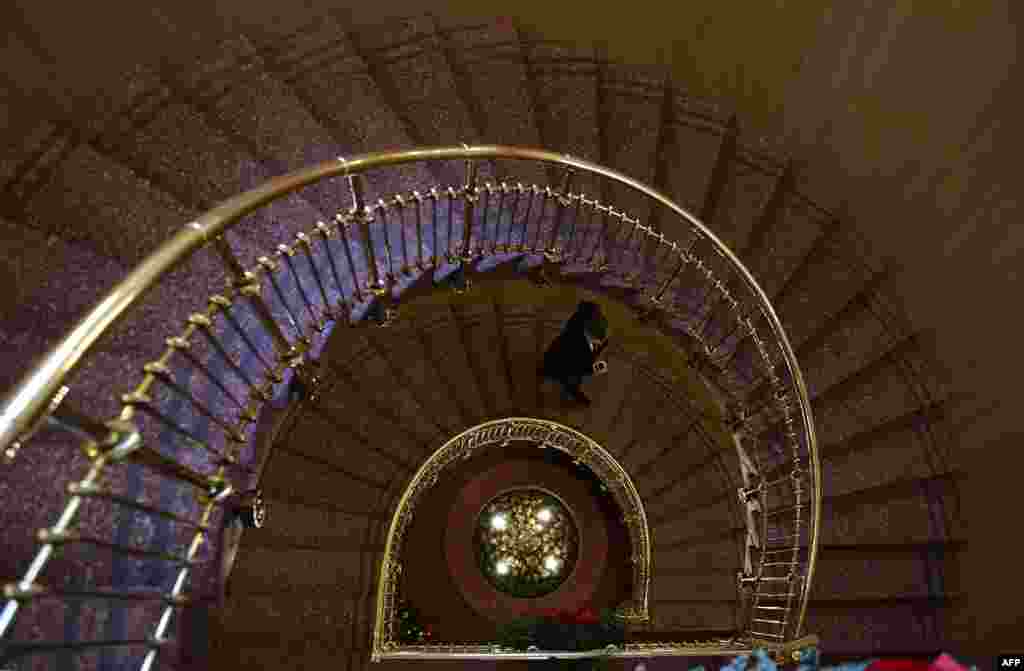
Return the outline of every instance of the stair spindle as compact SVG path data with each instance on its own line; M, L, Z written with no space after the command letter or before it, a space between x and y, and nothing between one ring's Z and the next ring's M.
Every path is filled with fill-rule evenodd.
M214 239L214 247L233 276L233 286L240 294L248 299L254 312L270 335L279 356L291 356L294 350L293 346L284 335L263 298L260 292L259 283L255 281L255 275L245 270L241 263L235 255L224 235Z

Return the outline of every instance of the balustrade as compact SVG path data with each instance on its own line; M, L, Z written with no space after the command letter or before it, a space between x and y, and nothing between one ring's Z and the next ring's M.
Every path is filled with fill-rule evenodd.
M636 313L676 337L729 402L748 410L735 421L749 543L739 588L753 594L751 617L741 638L720 643L724 651L745 650L759 638L781 646L800 637L815 560L821 491L811 407L792 348L767 297L733 253L694 217L656 191L612 170L572 157L534 149L466 145L361 156L329 162L285 175L225 202L187 225L130 273L45 356L0 407L0 447L11 460L48 415L59 425L61 384L100 337L170 271L184 265L195 251L209 245L220 257L228 280L222 294L195 298L198 307L179 334L168 338L162 356L142 366L139 386L123 396L120 416L108 422L83 417L69 425L84 442L91 463L84 477L68 486L69 501L54 526L39 533L40 550L19 582L7 585L0 620L0 637L7 636L21 603L38 598L97 599L153 599L166 604L147 639L58 643L4 641L0 662L56 648L76 650L129 645L147 648L140 669L149 670L164 647L173 612L184 604L187 582L217 509L250 485L251 467L239 458L260 410L290 376L308 376L308 362L335 323L353 327L353 312L361 306L385 325L396 315L392 307L401 277L434 276L447 263L468 278L483 258L535 257L546 277L572 282L576 273L603 273L630 290ZM74 543L97 543L115 552L169 562L178 569L170 589L142 594L96 587L55 591L37 582L56 549ZM352 206L269 251L249 269L238 259L227 237L232 228L243 229L248 214L294 192L335 178L347 181ZM189 526L195 533L185 549L129 547L74 532L74 518L83 505L117 506ZM188 513L168 511L103 487L102 472L135 463L188 486L195 503ZM421 189L365 202L364 183L374 170L418 162L460 162L466 179L460 185L423 185ZM627 213L572 189L580 174L629 189L659 208L658 231ZM476 165L484 161L534 161L563 170L558 186L478 180ZM379 603L381 652L408 656L420 649L389 647L387 597ZM635 598L638 617L646 614L647 549L638 541L643 593ZM780 428L786 453L754 438L771 422ZM218 405L193 394L192 384L201 377L220 392ZM766 381L771 392L754 408L744 380ZM621 654L658 654L676 644L636 644ZM173 398L191 408L188 422L169 410ZM752 344L756 358L740 360L736 353ZM766 471L784 476L772 482L760 482ZM201 342L210 354L197 353Z

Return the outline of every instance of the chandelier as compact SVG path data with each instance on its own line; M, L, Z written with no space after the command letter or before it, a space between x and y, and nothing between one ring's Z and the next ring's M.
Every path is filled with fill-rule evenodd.
M495 588L509 595L526 598L541 596L557 589L571 573L576 560L578 544L578 533L569 511L558 498L539 489L522 489L504 493L491 501L481 510L474 538L480 570Z

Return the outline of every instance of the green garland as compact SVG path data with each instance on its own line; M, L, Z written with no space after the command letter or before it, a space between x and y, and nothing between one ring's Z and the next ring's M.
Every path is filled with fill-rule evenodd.
M601 611L599 622L589 623L568 622L559 617L520 617L501 625L498 632L498 642L502 647L518 650L526 650L531 646L543 650L583 651L601 649L609 645L621 646L625 639L625 624L610 608Z
M430 642L433 634L429 626L422 624L420 611L406 601L401 601L396 612L398 623L398 639L401 644L421 644Z

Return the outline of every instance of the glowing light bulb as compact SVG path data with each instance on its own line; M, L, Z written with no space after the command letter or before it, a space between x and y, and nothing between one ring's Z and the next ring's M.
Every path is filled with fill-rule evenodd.
M551 521L552 517L552 513L551 513L550 509L545 508L538 512L537 515L538 519L543 522L547 522Z
M501 560L496 563L496 572L500 575L504 575L508 574L510 569L509 562L506 560Z
M500 531L506 529L507 525L507 521L504 515L500 514L495 514L491 519L491 526L492 528Z
M558 569L560 562L556 557L552 556L548 556L545 560L545 568L552 572L556 571Z

